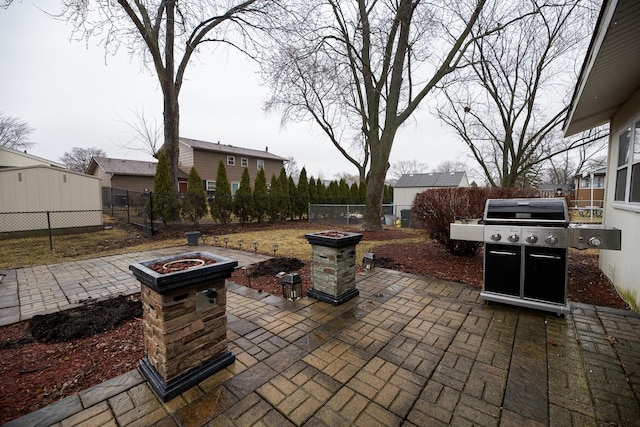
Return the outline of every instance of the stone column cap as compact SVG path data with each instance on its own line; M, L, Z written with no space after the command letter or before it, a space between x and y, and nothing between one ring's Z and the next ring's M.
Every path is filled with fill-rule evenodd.
M129 268L137 279L143 284L162 294L162 293L175 290L194 286L204 282L222 278L230 277L233 271L238 265L238 261L234 260L204 251L198 251L178 254L135 263L130 265ZM161 274L149 268L150 265L160 262L164 263L184 259L198 258L201 257L212 259L216 261L214 264L208 264L170 273Z

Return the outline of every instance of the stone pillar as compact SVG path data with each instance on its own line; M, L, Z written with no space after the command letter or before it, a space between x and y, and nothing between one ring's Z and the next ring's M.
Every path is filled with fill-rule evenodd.
M341 304L358 295L359 291L355 287L356 260L355 262L356 246L362 238L362 234L330 230L304 235L312 246L311 267L311 283L312 287L306 295L336 305Z
M238 263L207 252L191 252L134 264L129 267L142 285L141 296L143 307L143 318L146 355L141 361L140 368L155 392L163 401L167 401L233 362L236 358L227 348L226 329L226 296L225 279L229 277ZM201 257L214 260L214 263L163 274L155 272L149 266L186 259L195 259Z

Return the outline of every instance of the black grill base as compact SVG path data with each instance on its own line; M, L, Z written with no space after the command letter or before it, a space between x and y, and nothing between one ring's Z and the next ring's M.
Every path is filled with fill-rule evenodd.
M560 315L566 315L570 313L570 307L566 304L560 304L523 298L513 298L512 296L483 291L479 294L483 300L488 301L512 305L554 313Z
M484 280L483 289L480 295L484 300L519 306L556 313L561 315L568 314L570 310L566 301L567 285L567 248L548 248L527 246L486 243L484 253Z

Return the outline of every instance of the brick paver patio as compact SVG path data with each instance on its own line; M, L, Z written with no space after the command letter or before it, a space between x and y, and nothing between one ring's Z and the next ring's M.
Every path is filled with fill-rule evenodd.
M249 426L253 425L406 426L468 425L487 426L559 426L640 425L640 317L631 312L571 303L571 313L566 318L538 311L482 302L478 289L457 283L377 269L357 277L360 296L337 307L309 298L291 302L228 282L228 337L236 362L163 405L155 396L138 369L14 421L6 425L86 425Z

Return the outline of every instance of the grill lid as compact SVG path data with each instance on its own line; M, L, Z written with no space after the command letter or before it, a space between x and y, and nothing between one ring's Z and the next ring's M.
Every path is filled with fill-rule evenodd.
M556 225L561 224L566 226L569 222L569 217L566 202L564 198L520 198L516 199L488 199L486 202L484 216L484 222L488 224L500 224L521 223L543 225Z

